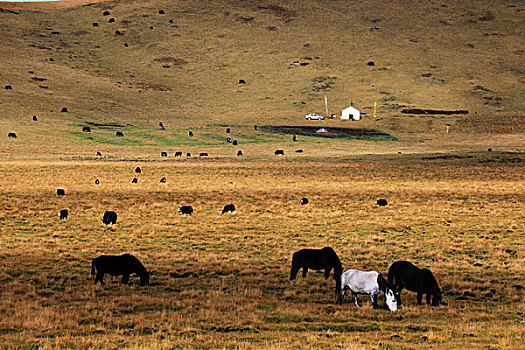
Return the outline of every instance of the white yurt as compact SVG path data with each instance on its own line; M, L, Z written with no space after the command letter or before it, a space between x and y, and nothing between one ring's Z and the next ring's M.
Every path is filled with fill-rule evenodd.
M344 119L348 120L352 119L353 120L360 120L361 118L361 114L359 110L351 106L342 110L342 113L340 119Z

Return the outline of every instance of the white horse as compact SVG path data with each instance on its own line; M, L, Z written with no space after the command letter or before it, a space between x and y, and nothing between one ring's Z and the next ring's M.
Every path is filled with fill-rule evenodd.
M370 296L373 308L377 308L377 295L380 293L384 294L386 298L386 303L390 311L397 311L397 301L394 292L386 279L381 274L376 271L361 271L353 269L349 269L341 275L341 289L342 291L340 301L341 304L347 289L351 290L355 304L355 305L359 307L357 296L357 294L369 294Z

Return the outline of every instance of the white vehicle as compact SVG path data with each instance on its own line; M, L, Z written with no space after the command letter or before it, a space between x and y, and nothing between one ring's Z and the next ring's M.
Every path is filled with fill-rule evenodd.
M316 113L312 113L308 114L304 117L308 120L324 120L324 118L323 116Z

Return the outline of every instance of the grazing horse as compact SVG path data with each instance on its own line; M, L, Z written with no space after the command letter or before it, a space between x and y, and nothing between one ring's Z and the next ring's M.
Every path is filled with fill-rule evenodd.
M423 294L426 294L426 300L428 305L437 306L441 303L442 297L442 293L436 280L431 271L427 269L420 269L413 264L407 261L395 261L390 267L388 273L388 281L392 284L398 303L401 304L401 299L400 295L403 288L417 293L417 304L421 306Z
M390 311L397 311L397 302L395 294L391 286L385 278L378 271L361 271L353 269L349 269L341 275L341 286L342 290L340 299L339 300L341 304L347 289L351 290L355 305L359 307L357 296L357 294L369 294L370 296L373 308L377 308L377 295L380 293L384 294L386 299L386 303Z
M302 249L294 253L292 259L292 263L290 275L290 280L294 280L298 272L302 267L302 275L305 279L309 268L310 269L315 270L325 270L325 280L329 277L331 270L334 269L334 275L333 277L336 282L335 295L335 303L337 303L339 299L341 287L340 284L341 280L340 277L342 273L342 265L339 258L335 252L331 247L325 247L321 249Z
M96 274L95 280L95 284L100 281L103 285L103 278L105 273L115 276L122 275L122 279L121 283L127 284L129 279L130 274L136 273L140 278L140 286L149 285L149 274L142 263L134 256L130 254L124 254L119 256L113 255L102 255L92 260L91 276Z

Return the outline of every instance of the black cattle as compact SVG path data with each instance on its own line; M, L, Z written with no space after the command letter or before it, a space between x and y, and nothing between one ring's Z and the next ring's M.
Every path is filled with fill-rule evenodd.
M103 14L103 16L109 16L110 14L110 12L108 11L104 11Z
M232 145L235 145L233 146L238 145L238 141L237 140L233 140L232 143Z
M376 205L381 206L386 206L388 203L386 199L378 199L375 203Z
M102 156L101 152L98 152L97 150L96 155L96 156L100 156L98 157Z
M115 21L115 19L114 18L110 18L108 21L108 23L114 23Z
M137 166L135 169L135 173L136 173L140 174L141 172L141 168Z
M204 152L198 154L200 155L198 156L203 157L207 157L208 155L208 153Z
M68 112L68 108L67 107L63 107L61 110L62 113L67 113Z
M92 26L93 24L93 27L97 27L100 25L96 22L93 22Z
M238 83L241 84L246 84L246 81L243 79L239 79Z
M160 156L163 157L167 157L167 152L161 152Z
M68 215L68 210L66 209L64 209L59 211L58 215L61 220L66 219L67 219Z
M35 115L32 117L33 121L38 121L38 119L36 115Z
M305 152L301 149L299 149L294 152L298 153L302 153Z
M276 150L274 153L274 155L284 155L284 150Z
M407 261L396 261L390 267L388 273L388 282L392 284L394 292L398 301L398 304L401 304L401 299L400 295L403 288L417 293L417 304L421 305L423 294L426 294L426 300L428 305L437 306L441 303L442 297L442 293L436 280L431 271L427 269L420 269L413 264Z
M293 142L296 142L297 140L297 138L295 134L294 134L292 138Z
M159 10L158 13L161 14L165 14L165 11L163 10Z
M57 196L64 196L65 194L65 190L63 189L57 189L56 194L57 192Z
M335 291L335 303L339 302L341 291L341 276L343 271L341 262L334 250L330 247L325 247L321 249L302 249L294 253L292 257L292 263L290 275L290 280L294 280L298 272L301 268L303 269L302 274L303 278L306 278L308 269L317 270L324 270L325 274L325 279L329 279L328 278L332 269L335 271L333 277L336 282Z
M302 204L300 205L305 205L309 203L309 202L308 198L304 197L305 198L302 198L300 202Z
M183 154L181 151L177 151L176 153L175 151L175 157L182 157L182 153Z
M178 208L178 212L181 212L183 214L192 215L193 211L193 208L190 206L182 206Z
M226 128L226 133L230 133L231 132L230 128Z
M488 152L492 152L492 148L488 148L487 150Z
M227 206L226 204L221 212L221 214L224 214L228 212L232 212L233 213L236 209L235 205L233 204L227 204Z
M232 139L230 138L228 138L225 140L229 143L233 142L232 141Z
M189 153L186 153L187 158L188 157L191 157L191 153L187 152Z
M131 182L133 184L134 184L138 183L138 179L137 178L133 178Z
M12 86L10 85L5 85L4 89L7 90L12 90Z
M371 66L375 66L375 62L371 61L370 61L366 63L368 64L366 65Z
M166 183L166 178L164 177L162 177L160 181L162 183Z
M254 130L258 130L258 126L256 125L254 125Z
M105 225L114 224L116 224L117 220L117 216L116 212L112 211L105 211L102 221Z
M17 138L17 137L16 133L12 132L9 132L8 134L8 138Z
M86 126L85 125L82 129L83 132L89 132L87 133L91 132L91 131L90 127Z
M154 27L152 26L150 26L149 29L154 29Z
M238 150L237 152L237 156L243 156L243 154L242 150Z
M127 284L131 274L136 273L140 278L140 286L149 285L149 274L142 263L134 256L130 254L124 254L119 256L113 255L102 255L92 260L91 276L96 274L95 283L99 282L103 285L103 280L104 274L108 274L114 276L122 275L121 284Z
M97 185L101 183L100 182L99 179L96 179L95 181L95 185L96 183Z
M118 137L124 137L124 135L121 131L117 131L115 135Z
M188 133L189 137L193 137L193 135L194 135L192 131L189 131Z

